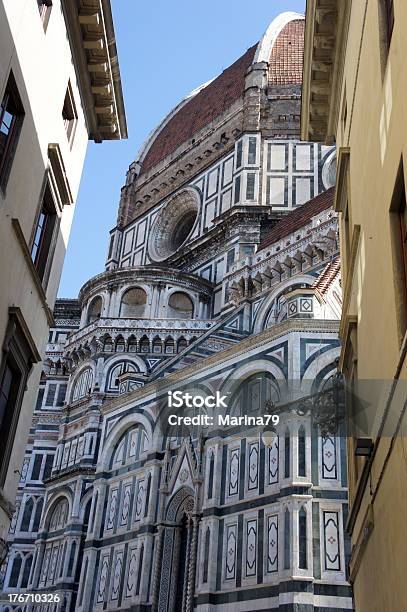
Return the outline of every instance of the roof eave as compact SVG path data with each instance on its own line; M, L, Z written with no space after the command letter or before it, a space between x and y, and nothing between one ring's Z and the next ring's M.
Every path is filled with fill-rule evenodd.
M122 88L110 0L62 0L62 5L75 68L78 80L89 136L94 142L101 142L105 140L118 140L127 138L127 129Z
M301 116L301 139L306 140L324 142L328 144L334 143L340 104L340 93L342 85L345 43L347 32L350 4L349 0L307 0L304 52L303 82Z

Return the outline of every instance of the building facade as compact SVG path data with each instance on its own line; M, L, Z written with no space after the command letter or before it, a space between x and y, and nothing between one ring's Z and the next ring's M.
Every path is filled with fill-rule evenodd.
M30 0L3 0L0 4L0 246L1 254L0 341L0 561L5 557L5 537L9 528L22 460L42 367L42 357L49 326L54 324L52 313L73 215L88 140L120 139L126 136L126 126L112 19L109 2Z
M10 552L4 575L3 596L26 591L59 595L51 610L278 610L282 611L353 610L352 595L347 576L348 545L343 533L347 517L346 453L337 365L340 349L338 335L342 299L340 278L337 217L332 208L336 161L334 147L299 141L304 18L287 12L273 21L262 39L220 75L184 99L154 131L129 169L121 195L117 224L112 231L105 271L84 284L76 301L58 302L29 444L19 491L19 505L10 534ZM170 405L169 392L176 403L177 391L184 396L184 406ZM67 384L64 407L58 405L59 392ZM45 473L48 454L54 454L51 471ZM33 489L41 470L45 481ZM190 423L178 423L178 417L190 417ZM197 406L188 406L188 396L195 398ZM58 342L71 329L62 347ZM212 411L213 397L221 399ZM9 603L4 610L20 609Z
M407 377L406 353L407 347L407 226L405 184L406 180L406 123L405 92L407 73L404 59L406 48L404 29L407 23L407 6L403 0L385 0L370 2L347 2L310 0L307 4L302 119L302 138L336 144L338 153L338 176L334 206L339 213L344 300L340 331L342 346L340 365L357 400L349 404L349 477L350 511L347 528L352 538L351 579L354 589L356 609L361 611L406 610L407 590L405 581L406 561L405 549L406 531L403 508L407 496L405 452ZM389 550L393 562L388 564Z

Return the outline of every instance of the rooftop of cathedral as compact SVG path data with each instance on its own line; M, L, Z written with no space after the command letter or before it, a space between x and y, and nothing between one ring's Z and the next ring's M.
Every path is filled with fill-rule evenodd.
M140 157L141 168L139 174L145 174L184 143L233 105L239 98L243 98L245 90L245 77L251 65L263 61L269 62L269 86L294 85L301 85L302 79L305 22L303 16L293 13L284 13L274 20L259 43L252 46L236 61L217 77L194 92L170 112L148 140Z
M288 214L276 224L264 238L258 246L258 252L270 246L276 242L305 226L314 216L325 210L333 207L335 187L331 188L315 197Z

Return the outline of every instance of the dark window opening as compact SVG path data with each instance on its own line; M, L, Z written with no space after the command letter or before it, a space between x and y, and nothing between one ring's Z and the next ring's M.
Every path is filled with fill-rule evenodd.
M0 107L0 187L4 190L8 180L24 116L24 110L13 74L11 72L9 77Z
M39 480L40 478L41 469L43 456L42 454L35 454L35 457L32 471L31 476L31 480Z
M247 175L246 196L246 200L254 200L255 198L255 174L253 173L248 173Z
M33 499L29 498L26 503L24 509L24 511L21 523L20 531L24 532L28 532L29 530L34 504Z
M77 120L77 113L74 100L72 88L69 82L68 85L64 101L62 113L65 129L69 143L72 144L74 136Z
M10 577L8 586L11 587L17 587L20 573L22 564L22 560L21 556L17 555L14 559Z
M241 178L242 177L238 176L235 181L235 189L234 202L235 204L239 202L240 198L240 192Z
M307 518L305 509L301 508L299 515L299 569L308 569L307 556L307 526L306 522Z
M241 167L242 163L243 142L242 140L241 140L240 140L237 145L236 154L236 167L237 169Z
M285 478L289 478L290 476L290 435L288 431L285 435L284 452L285 457L284 474Z
M290 553L291 549L290 544L291 533L290 524L290 513L288 509L286 509L284 515L284 569L290 569Z
M31 252L32 260L37 270L40 279L43 280L47 269L47 265L49 258L52 241L57 220L55 208L49 185L47 184L45 189L40 213L37 222Z
M257 141L256 137L249 137L248 152L248 164L256 164L256 155Z
M393 242L393 258L394 280L396 295L396 302L399 336L399 340L401 345L407 330L407 215L406 196L403 164L401 164L399 170L390 210L391 214L392 244Z
M54 459L54 455L52 454L47 454L46 459L43 477L43 481L50 477L52 469Z
M302 426L299 431L298 440L298 474L301 478L306 476L306 443L305 432Z
M206 531L205 539L204 558L203 579L203 583L207 583L208 581L209 558L210 546L210 531L209 526Z
M24 334L25 323L19 309L12 306L9 310L9 321L6 331L3 347L4 353L3 361L0 365L0 487L4 482L6 477L9 459L14 442L14 436L17 426L26 382L33 363L41 359L33 344Z
M387 34L388 45L390 46L390 44L394 27L394 0L384 0L386 20Z

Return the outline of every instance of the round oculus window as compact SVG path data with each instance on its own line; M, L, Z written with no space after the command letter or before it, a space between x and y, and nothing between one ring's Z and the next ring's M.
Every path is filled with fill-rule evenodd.
M149 252L150 256L153 261L163 261L178 251L187 241L191 235L195 225L199 212L200 204L198 194L192 189L187 188L175 195L163 208L158 215L153 226L149 242Z

